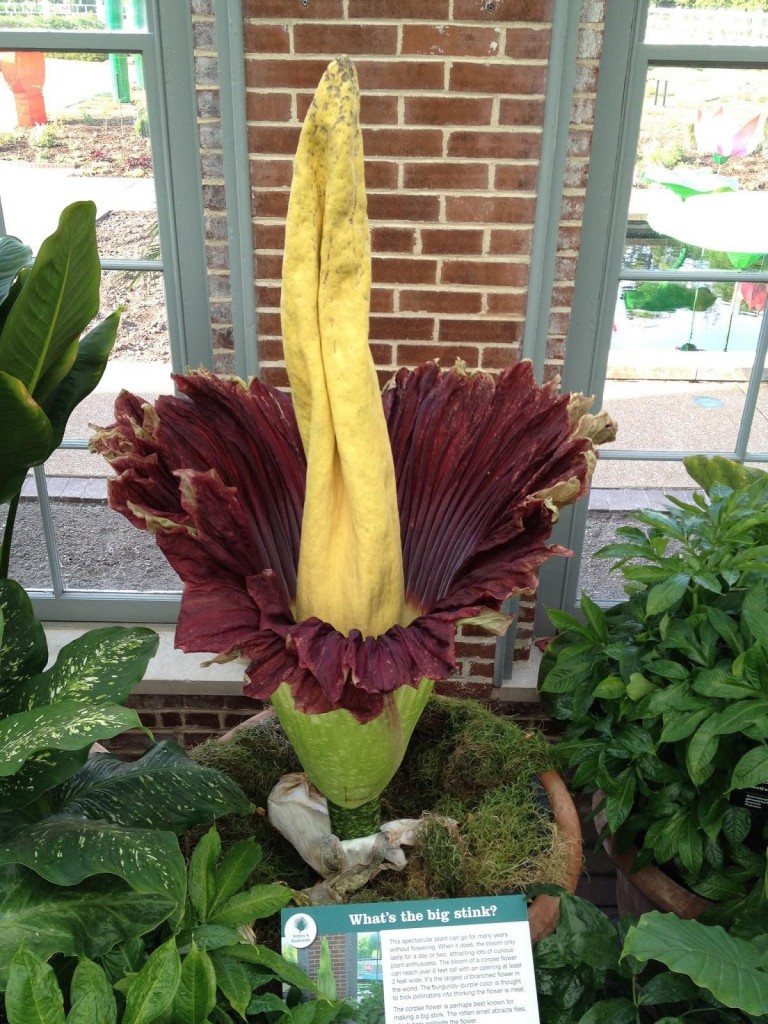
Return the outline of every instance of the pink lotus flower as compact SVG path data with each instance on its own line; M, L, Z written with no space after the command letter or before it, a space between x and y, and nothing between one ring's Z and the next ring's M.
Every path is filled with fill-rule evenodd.
M698 110L694 130L697 148L700 152L712 154L715 164L722 165L731 157L745 156L753 152L761 141L762 114L756 115L743 124L726 114L721 104L715 111Z

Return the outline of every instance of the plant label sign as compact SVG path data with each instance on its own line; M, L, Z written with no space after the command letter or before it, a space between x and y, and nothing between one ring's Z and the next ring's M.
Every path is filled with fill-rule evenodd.
M748 788L734 791L731 795L731 803L740 806L757 813L761 816L768 816L768 782Z
M325 987L329 981L336 997L356 1004L364 1020L381 1024L452 1024L539 1024L531 942L525 900L522 896L339 905L282 910L282 953Z

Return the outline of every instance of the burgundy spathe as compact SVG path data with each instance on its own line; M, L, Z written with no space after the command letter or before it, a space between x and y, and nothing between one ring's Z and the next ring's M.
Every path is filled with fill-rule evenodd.
M320 714L343 706L364 723L382 711L383 695L405 685L417 686L421 678L442 679L455 669L454 638L458 622L498 608L509 595L536 587L536 570L549 555L567 553L547 544L557 507L541 493L570 480L569 502L586 493L593 442L580 435L570 409L570 396L536 384L529 362L520 362L498 376L437 368L435 364L399 371L382 397L396 473L406 600L415 617L405 625L395 624L381 636L344 635L315 617L296 623L291 608L295 594L306 464L290 397L260 382L217 377L205 371L173 378L185 398L162 396L151 407L125 391L115 404L116 424L97 433L91 445L109 459L117 475L109 484L109 504L141 528L149 530L185 585L175 642L186 652L240 653L250 660L245 693L264 700L283 682L289 683L298 710Z

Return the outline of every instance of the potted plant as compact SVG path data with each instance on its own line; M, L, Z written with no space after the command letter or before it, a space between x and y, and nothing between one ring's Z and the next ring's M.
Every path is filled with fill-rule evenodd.
M768 781L768 474L744 469L724 459L686 459L687 471L706 489L689 503L673 499L667 509L634 514L639 525L619 528L620 541L597 553L613 560L625 579L629 599L604 611L584 595L581 605L584 622L558 611L550 614L560 632L549 648L541 667L540 690L552 715L565 723L561 749L572 770L572 785L587 794L599 793L597 805L610 838L609 846L627 877L665 908L696 917L712 901L729 910L764 907L768 822L759 811L759 786ZM671 881L648 869L652 865L662 867L695 896L680 904ZM656 877L668 893L648 890Z
M243 656L248 660L246 694L271 702L308 778L305 804L316 809L320 832L351 841L376 834L381 822L380 797L405 755L411 735L435 684L456 669L454 638L460 622L503 633L510 620L499 611L508 595L535 588L537 566L560 549L546 546L558 509L586 494L597 442L614 436L609 417L588 415L590 401L536 385L529 362L518 363L497 378L459 366L444 372L435 364L399 373L381 395L367 339L371 268L356 71L347 57L329 64L301 133L287 219L282 300L284 347L293 396L251 380L222 379L204 371L174 378L185 398L161 397L152 407L126 392L116 402L116 423L98 432L91 445L109 459L117 476L109 484L109 503L139 528L149 530L185 584L175 643L185 651L214 651L224 658ZM295 832L307 832L305 814Z
M533 947L541 1024L647 1024L662 1020L671 1024L691 1019L706 1024L742 1024L765 1019L768 1012L768 974L765 963L765 935L739 936L718 927L681 919L670 913L648 912L634 922L625 919L617 926L589 902L563 893L557 931Z

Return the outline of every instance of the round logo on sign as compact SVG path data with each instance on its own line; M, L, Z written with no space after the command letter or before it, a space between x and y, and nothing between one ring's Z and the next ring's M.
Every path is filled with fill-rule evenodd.
M315 921L307 915L302 913L297 913L292 916L286 921L285 930L285 941L297 948L303 948L310 945L316 936L317 932L317 927Z

